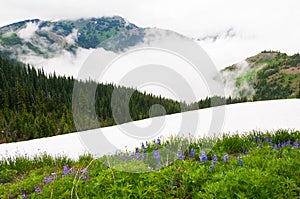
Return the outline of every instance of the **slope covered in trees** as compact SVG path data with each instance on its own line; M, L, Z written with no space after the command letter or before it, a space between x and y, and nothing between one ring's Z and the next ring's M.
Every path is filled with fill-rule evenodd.
M72 96L75 80L71 77L63 77L53 74L47 75L41 70L37 70L34 68L12 60L0 57L0 138L1 142L5 142L25 140L56 135L72 132L76 130L75 127L72 114ZM180 103L175 101L139 92L130 88L121 87L117 87L111 84L106 85L100 84L90 81L86 82L77 82L80 84L86 85L81 88L79 97L85 97L85 100L90 100L86 96L89 87L95 85L97 86L94 105L87 101L76 108L82 109L86 112L90 112L93 107L95 106L97 116L96 120L102 126L109 126L115 124L112 113L111 106L111 98L113 90L117 89L119 94L128 95L133 93L129 100L130 113L133 120L143 119L148 117L148 111L153 104L161 104L165 109L167 114L175 113L180 111ZM122 104L124 100L124 96L117 96L116 98L119 102L116 112L123 112L122 108L126 105ZM117 121L122 123L131 121L130 118L125 118L121 121Z

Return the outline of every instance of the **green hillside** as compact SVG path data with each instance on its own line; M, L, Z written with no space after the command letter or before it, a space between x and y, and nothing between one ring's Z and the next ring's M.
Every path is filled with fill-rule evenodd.
M300 55L297 54L290 56L284 53L269 51L263 51L263 52L255 56L245 59L246 63L233 65L221 71L224 77L225 85L233 81L231 88L233 91L233 95L243 97L247 97L250 99L258 100L277 99L294 98L300 96Z

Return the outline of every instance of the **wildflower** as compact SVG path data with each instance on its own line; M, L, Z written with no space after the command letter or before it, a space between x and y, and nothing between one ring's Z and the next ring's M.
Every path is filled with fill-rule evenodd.
M69 170L69 174L74 175L74 171L73 168L70 168Z
M130 156L130 159L135 159L135 153L132 152Z
M89 176L87 175L88 171L88 170L85 166L81 171L84 176L83 179L84 177L85 181L88 181L89 180Z
M40 194L41 192L40 188L39 187L35 187L35 192L36 194Z
M139 152L137 152L135 156L135 157L137 160L141 160L141 156Z
M228 163L228 153L226 151L226 155L222 158L225 163Z
M240 157L238 158L239 166L242 166L243 165L242 160L242 158Z
M272 140L271 140L269 140L269 144L271 144L272 146L273 142Z
M160 138L157 138L157 142L155 142L159 145L161 145L161 141Z
M149 145L147 141L146 142L146 147L150 146Z
M268 136L265 136L264 139L265 142L269 142Z
M247 150L243 153L246 155L248 155L248 151Z
M146 149L144 148L142 152L143 156L144 159L146 156Z
M142 143L141 148L144 149L145 149L145 146L143 142Z
M262 146L259 142L258 147L258 148L262 148Z
M208 160L207 156L205 152L202 152L201 156L200 157L200 162L206 162Z
M159 149L156 149L153 155L154 155L154 157L156 160L156 166L158 167L160 164L160 154L158 150Z
M275 142L273 149L274 150L278 149L277 144Z
M294 147L299 147L299 144L298 139L296 139L293 144Z
M209 167L211 171L212 170L214 169L214 165L213 164Z
M63 167L63 173L64 175L68 175L69 173L68 167L65 165Z
M28 198L26 194L22 194L22 199L27 199Z
M258 134L257 138L257 142L261 142L260 136Z
M52 176L47 177L49 178L45 177L44 178L44 183L47 184L52 182L53 181Z
M277 147L279 149L283 146L279 143L281 142L278 142Z
M184 160L185 158L185 157L181 149L180 150L179 148L178 153L177 159L180 160Z
M286 143L286 146L290 146L291 145L291 141L289 139Z
M218 160L217 155L215 153L212 158L212 164L216 164Z
M191 148L190 154L190 158L195 158L195 153L194 148Z

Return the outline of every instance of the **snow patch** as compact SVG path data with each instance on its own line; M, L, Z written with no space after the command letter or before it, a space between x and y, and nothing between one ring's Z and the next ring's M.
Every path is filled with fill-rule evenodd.
M17 34L18 36L26 41L29 41L34 34L36 30L37 31L39 27L38 28L39 23L35 22L28 22L27 24L26 22L26 27L20 30Z
M67 42L67 43L71 44L75 44L77 40L78 29L77 31L77 29L73 29L72 32L73 33L71 33L66 37L65 38Z
M300 99L289 99L287 100L279 100L243 103L230 105L225 105L225 114L223 126L219 133L242 133L254 130L271 131L281 129L289 129L300 130ZM87 152L87 148L82 141L82 136L96 136L102 133L110 143L114 145L119 150L123 150L127 149L132 150L139 145L144 140L133 138L125 134L122 130L121 125L99 129L96 129L52 137L14 143L0 144L0 158L20 156L30 156L39 155L45 152L54 157L60 155L66 155L73 159L78 159L79 156ZM164 124L158 136L168 137L182 131L182 129L187 130L191 127L188 126L181 126L181 120L183 116L194 117L197 115L199 116L199 123L196 132L190 132L195 133L194 137L200 137L209 131L212 120L213 111L223 107L215 107L206 109L175 114L152 118L144 120L127 123L139 126L143 126L154 120L163 120ZM145 134L144 129L139 127L140 134ZM101 155L116 152L114 151L107 151Z

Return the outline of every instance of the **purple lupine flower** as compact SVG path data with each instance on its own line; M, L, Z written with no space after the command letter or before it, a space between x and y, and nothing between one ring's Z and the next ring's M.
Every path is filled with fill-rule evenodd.
M282 146L280 142L278 142L277 147L278 149L282 148Z
M272 144L273 144L272 138L270 141L269 139L269 143Z
M153 155L156 160L156 166L158 167L160 164L160 154L158 150L159 149L156 149Z
M144 148L142 152L143 154L143 158L147 157L146 156L146 149Z
M277 144L275 142L273 149L274 150L278 149Z
M209 159L208 158L205 152L202 152L201 156L200 157L200 162L205 162Z
M28 199L27 195L25 193L23 194L22 195L22 199Z
M191 148L190 154L190 158L195 158L195 152L194 148Z
M160 138L157 138L157 140L156 144L161 145L161 141Z
M153 154L154 158L158 160L160 159L160 154L158 150L159 149L156 149Z
M139 153L139 148L137 146L135 149L135 153Z
M264 136L264 142L269 142L268 136Z
M80 171L84 174L86 174L88 171L89 170L85 167Z
M180 160L184 160L185 158L185 157L181 149L178 150L177 159Z
M69 174L74 175L74 171L73 167L69 169Z
M209 167L211 171L212 170L214 169L214 165L213 164Z
M222 158L225 163L228 163L228 153L226 151L226 155Z
M135 159L135 155L136 154L132 153L131 152L130 159Z
M139 152L138 151L135 155L135 157L137 160L141 160L141 156Z
M294 147L299 147L299 144L298 139L296 139L293 144Z
M53 180L52 176L47 177L49 178L45 177L44 178L44 183L47 184L52 182Z
M145 149L145 146L143 142L142 143L141 148L144 149Z
M84 167L81 171L82 175L83 173L83 177L87 182L89 178L87 175L88 171L87 167Z
M261 142L260 135L258 135L257 138L257 142Z
M64 175L68 175L69 174L69 170L67 166L68 165L64 165L63 167L63 171Z
M243 153L246 155L248 155L248 150L247 150Z
M150 146L149 145L147 141L146 142L146 147Z
M212 164L216 164L218 160L217 155L215 153L212 158Z
M35 192L36 194L40 194L41 193L41 189L39 187L35 187Z
M262 148L262 146L260 142L258 145L258 148Z
M239 166L242 166L243 165L242 160L242 158L240 157L238 158Z

